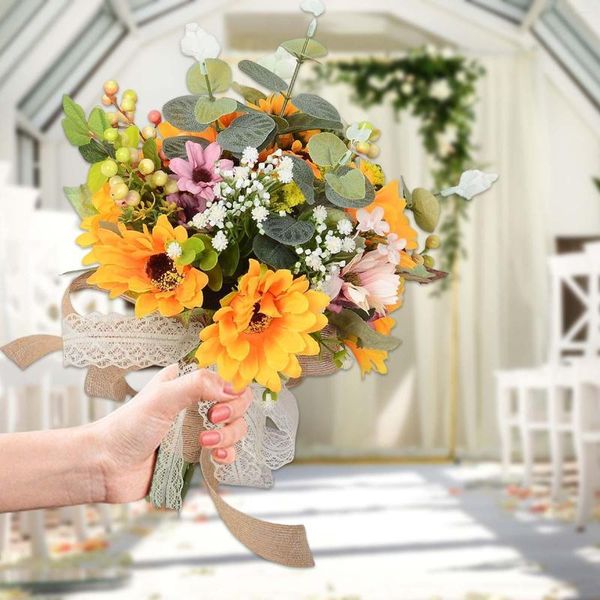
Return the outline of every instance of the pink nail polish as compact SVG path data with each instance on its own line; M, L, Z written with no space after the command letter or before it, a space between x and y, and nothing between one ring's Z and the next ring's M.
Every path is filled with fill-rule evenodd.
M227 456L227 451L224 449L217 449L215 452L216 457L221 459L225 459Z
M224 405L217 405L210 410L209 417L212 422L216 424L226 420L231 416L231 407Z
M220 432L214 431L203 431L200 436L200 441L201 445L206 446L210 446L215 445L220 442L221 438Z

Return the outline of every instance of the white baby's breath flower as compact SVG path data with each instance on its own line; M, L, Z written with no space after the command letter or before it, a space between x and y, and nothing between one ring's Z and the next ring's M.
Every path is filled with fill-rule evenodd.
M401 90L403 94L408 95L412 94L413 90L413 86L411 82L406 81L401 85Z
M181 41L181 50L183 54L195 58L201 65L205 65L206 58L216 58L220 55L221 48L219 43L215 37L201 28L195 23L188 23L185 27L185 34Z
M279 162L277 169L279 180L283 183L290 183L293 179L293 160L288 156L284 156Z
M296 58L281 46L273 53L258 59L256 62L267 69L284 79L288 79L292 77L294 71L296 66Z
M181 245L176 241L172 241L167 244L166 249L166 253L170 258L174 260L180 257L183 251Z
M452 94L452 90L447 80L445 78L434 83L430 88L430 96L435 99L440 101L444 101L448 99Z
M313 253L306 257L306 265L310 268L315 270L319 270L323 265L322 260L317 254Z
M353 252L356 248L356 243L353 238L348 237L343 239L342 244L342 250L345 252Z
M251 212L251 216L256 223L261 223L267 219L269 212L267 208L263 206L256 206Z
M339 237L331 236L325 240L325 246L331 254L336 254L340 252L342 248L342 241Z
M350 220L346 219L341 219L337 224L337 228L340 234L345 235L349 235L352 233L353 227L352 223Z
M252 166L258 161L259 154L257 149L249 146L244 149L242 154L241 161L242 164L246 164Z
M214 237L211 242L214 249L220 252L226 249L228 245L228 241L226 236L223 231L219 231Z
M208 218L207 211L202 213L198 213L193 217L191 222L194 227L198 229L205 229L208 224Z
M479 170L468 170L462 173L458 186L447 188L441 191L441 195L445 197L456 194L468 200L470 200L477 195L489 189L498 178L497 174L483 172Z
M212 226L222 227L225 218L227 213L227 209L224 205L220 203L213 204L206 212L209 224Z
M249 176L249 167L243 167L239 166L241 167L234 167L233 174L234 178L239 180L243 180L248 178Z
M319 223L324 223L327 218L327 211L325 207L321 205L319 205L313 209L313 216L316 222Z

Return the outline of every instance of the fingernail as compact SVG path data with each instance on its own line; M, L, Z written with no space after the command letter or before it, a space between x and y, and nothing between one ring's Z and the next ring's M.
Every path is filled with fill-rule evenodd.
M215 451L215 455L217 458L224 459L227 457L227 451L224 449L218 449Z
M209 415L210 420L215 424L226 420L231 416L231 407L224 405L217 405L210 410Z
M239 394L234 390L234 387L232 383L226 382L224 387L223 389L224 393L231 395L235 395Z
M211 446L217 444L221 440L221 436L220 432L214 431L206 431L201 433L200 437L200 441L201 445L206 446Z

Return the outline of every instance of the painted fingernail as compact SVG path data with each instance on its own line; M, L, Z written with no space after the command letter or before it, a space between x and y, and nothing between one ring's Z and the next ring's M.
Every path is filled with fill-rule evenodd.
M218 449L215 451L215 455L217 458L224 459L227 457L227 451L224 449Z
M224 405L217 405L210 410L209 416L210 420L214 423L219 423L228 419L231 415L231 407Z
M200 437L200 441L201 445L206 446L211 446L217 444L221 439L221 433L216 431L206 431L201 433Z

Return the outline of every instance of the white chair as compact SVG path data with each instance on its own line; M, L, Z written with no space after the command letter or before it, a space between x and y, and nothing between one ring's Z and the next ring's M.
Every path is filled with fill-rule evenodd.
M509 471L512 453L512 435L515 429L520 437L524 467L523 484L529 486L532 482L534 455L534 435L541 432L548 435L552 470L551 485L553 497L559 493L562 482L565 434L573 433L573 423L566 401L573 392L575 384L573 365L598 353L597 338L590 334L593 328L594 315L598 312L598 299L592 292L591 280L593 269L593 261L590 255L582 252L549 257L549 267L551 278L551 327L548 363L538 368L496 372L496 390L503 473L505 478ZM581 302L582 312L573 324L565 323L563 298L566 288Z

